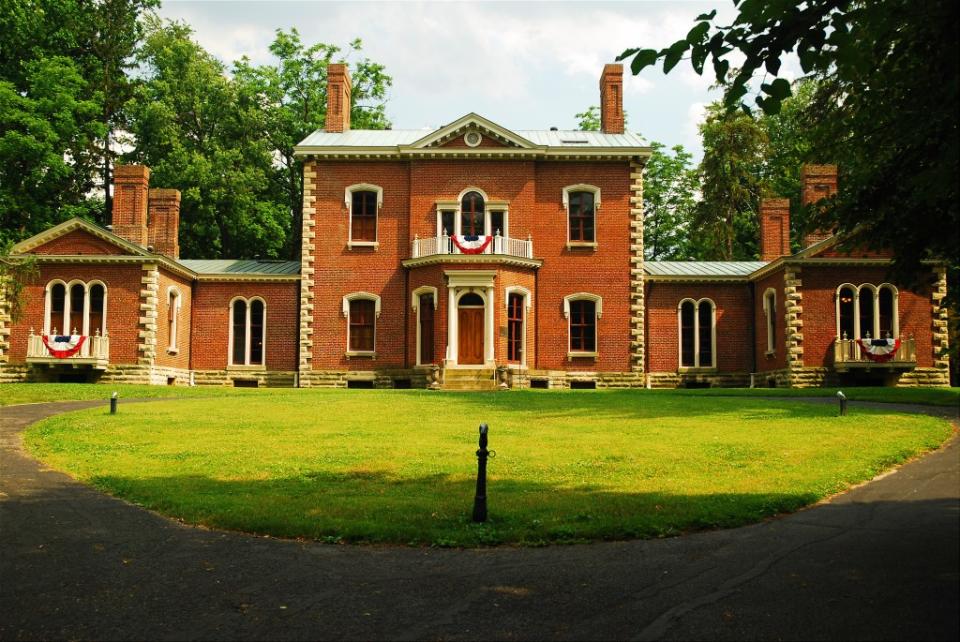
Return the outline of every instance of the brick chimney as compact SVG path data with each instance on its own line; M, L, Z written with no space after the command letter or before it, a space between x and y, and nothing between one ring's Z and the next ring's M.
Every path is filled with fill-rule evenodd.
M181 193L175 189L149 189L149 210L148 241L156 253L165 255L175 259L179 259L179 250L178 235Z
M600 103L601 131L606 133L623 134L625 126L623 108L623 66L619 64L605 64L600 81Z
M114 166L114 189L112 205L112 229L113 233L142 247L146 247L148 243L147 221L148 193L150 168L140 165L118 165Z
M343 132L350 130L351 92L352 88L347 64L331 63L328 67L327 110L325 126L326 132Z
M760 260L765 261L772 261L782 256L790 256L790 199L778 198L766 198L761 200L760 209Z
M801 168L801 202L804 207L824 199L834 196L838 190L838 170L836 165L815 165L807 164ZM819 229L810 231L804 236L803 242L804 248L831 237L833 232Z

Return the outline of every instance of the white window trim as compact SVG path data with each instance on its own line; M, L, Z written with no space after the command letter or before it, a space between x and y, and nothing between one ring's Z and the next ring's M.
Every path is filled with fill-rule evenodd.
M345 356L350 357L356 356L371 357L376 357L376 345L378 321L381 313L381 299L378 295L371 293L362 291L358 291L345 295L342 300L342 311L343 315L346 320L346 347ZM350 349L350 303L355 300L373 300L375 310L374 331L374 341L373 339L374 350L370 351L354 351Z
M564 297L563 302L563 310L564 316L568 321L568 359L577 357L598 357L599 353L599 333L600 335L599 321L602 316L602 297L588 292L578 292ZM588 300L595 303L595 335L594 339L595 351L574 351L571 346L572 336L570 324L570 306L571 302L580 300Z
M413 310L416 321L416 357L415 366L430 365L421 363L421 328L419 311L420 299L422 295L428 294L432 295L433 305L435 311L438 306L438 288L431 286L420 286L412 291L411 296L411 306ZM434 331L436 334L436 316L434 319Z
M510 296L514 294L520 295L524 300L522 308L523 310L521 340L521 359L519 362L519 367L526 367L527 363L527 336L529 311L532 306L532 297L531 293L527 288L520 286L507 286L504 292L504 302L505 310L509 312L509 304ZM517 367L517 364L508 362L507 367Z
M82 322L78 332L85 336L90 336L90 305L91 301L90 292L93 286L100 285L104 291L101 327L97 329L102 337L107 335L108 287L103 281L96 279L86 282L76 279L66 282L61 279L53 279L45 286L44 320L43 334L52 334L53 325L52 312L52 289L54 285L60 284L64 285L64 309L60 333L67 335L72 334L73 328L69 327L70 323L70 317L72 312L70 290L76 285L81 285L84 291L83 300Z
M715 370L717 366L716 333L717 310L715 302L707 297L696 300L688 297L679 302L677 309L678 333L678 371L688 371L700 369L708 369ZM694 304L694 366L683 366L682 307L685 302L690 302ZM704 365L700 363L700 332L699 309L701 303L709 303L711 307L711 365Z
M851 339L865 338L865 333L860 325L860 291L865 288L871 291L872 295L873 317L873 327L869 329L871 338L884 338L879 336L880 315L879 294L881 290L886 289L890 290L892 295L892 304L891 335L895 339L900 337L899 318L899 290L893 285L886 282L876 286L867 282L858 286L848 283L843 283L836 288L834 297L835 305L836 337L842 339L840 325L840 291L845 288L853 289L853 310L854 336L846 338Z
M170 355L179 353L179 343L178 339L179 331L179 319L182 306L182 295L178 288L171 286L167 290L167 303L169 308L171 304L171 295L174 295L174 302L173 319L172 323L168 323L168 327L169 333L167 351Z
M348 213L348 247L368 247L379 248L379 213L382 207L383 195L383 188L374 184L360 183L346 187L344 200ZM360 191L371 191L377 193L376 219L375 223L376 237L374 241L354 241L352 238L352 201L353 193Z
M236 296L230 300L229 307L228 359L228 367L255 370L265 370L267 361L268 315L268 308L265 299L259 296L248 297ZM261 364L250 364L251 332L251 308L254 301L260 301L263 305L263 324ZM234 327L234 304L238 301L243 301L245 305L245 328L244 363L240 364L233 363Z
M567 248L597 248L598 228L598 215L601 204L601 192L600 188L593 185L585 184L577 184L567 186L562 189L562 202L565 215L565 219L566 235L565 240ZM570 221L569 198L571 192L582 192L592 192L594 196L594 241L572 241L570 238Z
M776 312L776 290L773 288L767 288L763 295L763 307L766 317L767 339L767 348L766 353L769 357L775 354L776 346L775 326ZM772 296L772 306L767 303L770 301Z

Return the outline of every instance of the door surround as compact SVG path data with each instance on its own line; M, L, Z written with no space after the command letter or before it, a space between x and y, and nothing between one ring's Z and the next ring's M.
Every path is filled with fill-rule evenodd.
M494 283L497 271L489 270L446 270L445 275L447 280L448 296L447 317L448 325L446 357L444 365L450 368L495 368L494 345ZM480 296L484 302L483 364L459 364L458 358L459 346L459 301L462 296L472 293Z

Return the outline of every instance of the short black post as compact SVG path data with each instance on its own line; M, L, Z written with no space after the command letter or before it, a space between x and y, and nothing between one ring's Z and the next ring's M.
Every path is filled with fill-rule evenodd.
M118 393L114 391L110 399L110 414L117 414L118 398Z
M836 395L839 401L839 412L840 416L845 416L847 413L847 399L845 395L842 391L838 391Z
M476 488L472 519L475 522L485 522L487 517L486 478L486 471L487 459L490 453L487 449L488 439L488 428L487 424L483 423L479 425L479 448L476 453L478 458L478 470Z

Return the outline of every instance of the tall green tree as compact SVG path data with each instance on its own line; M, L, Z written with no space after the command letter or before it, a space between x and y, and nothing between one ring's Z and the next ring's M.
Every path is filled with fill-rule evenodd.
M644 245L645 255L648 260L684 260L695 258L696 252L692 243L694 216L697 211L698 176L696 168L692 163L692 155L679 144L668 149L661 143L655 141L650 144L653 152L644 169Z
M289 31L278 30L270 49L275 58L275 63L255 66L246 57L234 63L233 73L237 86L239 105L249 123L254 123L277 164L271 179L279 193L277 204L282 203L289 215L289 235L285 250L290 257L299 256L303 193L301 161L294 156L294 146L315 130L324 128L327 103L327 66L342 57L342 50L338 46L321 43L310 45L304 44L296 28ZM362 58L350 65L352 86L351 125L352 129L385 129L391 126L385 111L386 94L393 81L381 64ZM348 56L360 55L363 42L355 40L349 44Z
M758 213L768 141L763 127L749 114L727 112L717 103L708 107L706 120L700 127L705 155L700 165L700 185L703 198L698 205L694 220L705 259L720 260L747 260L755 258L758 252Z

